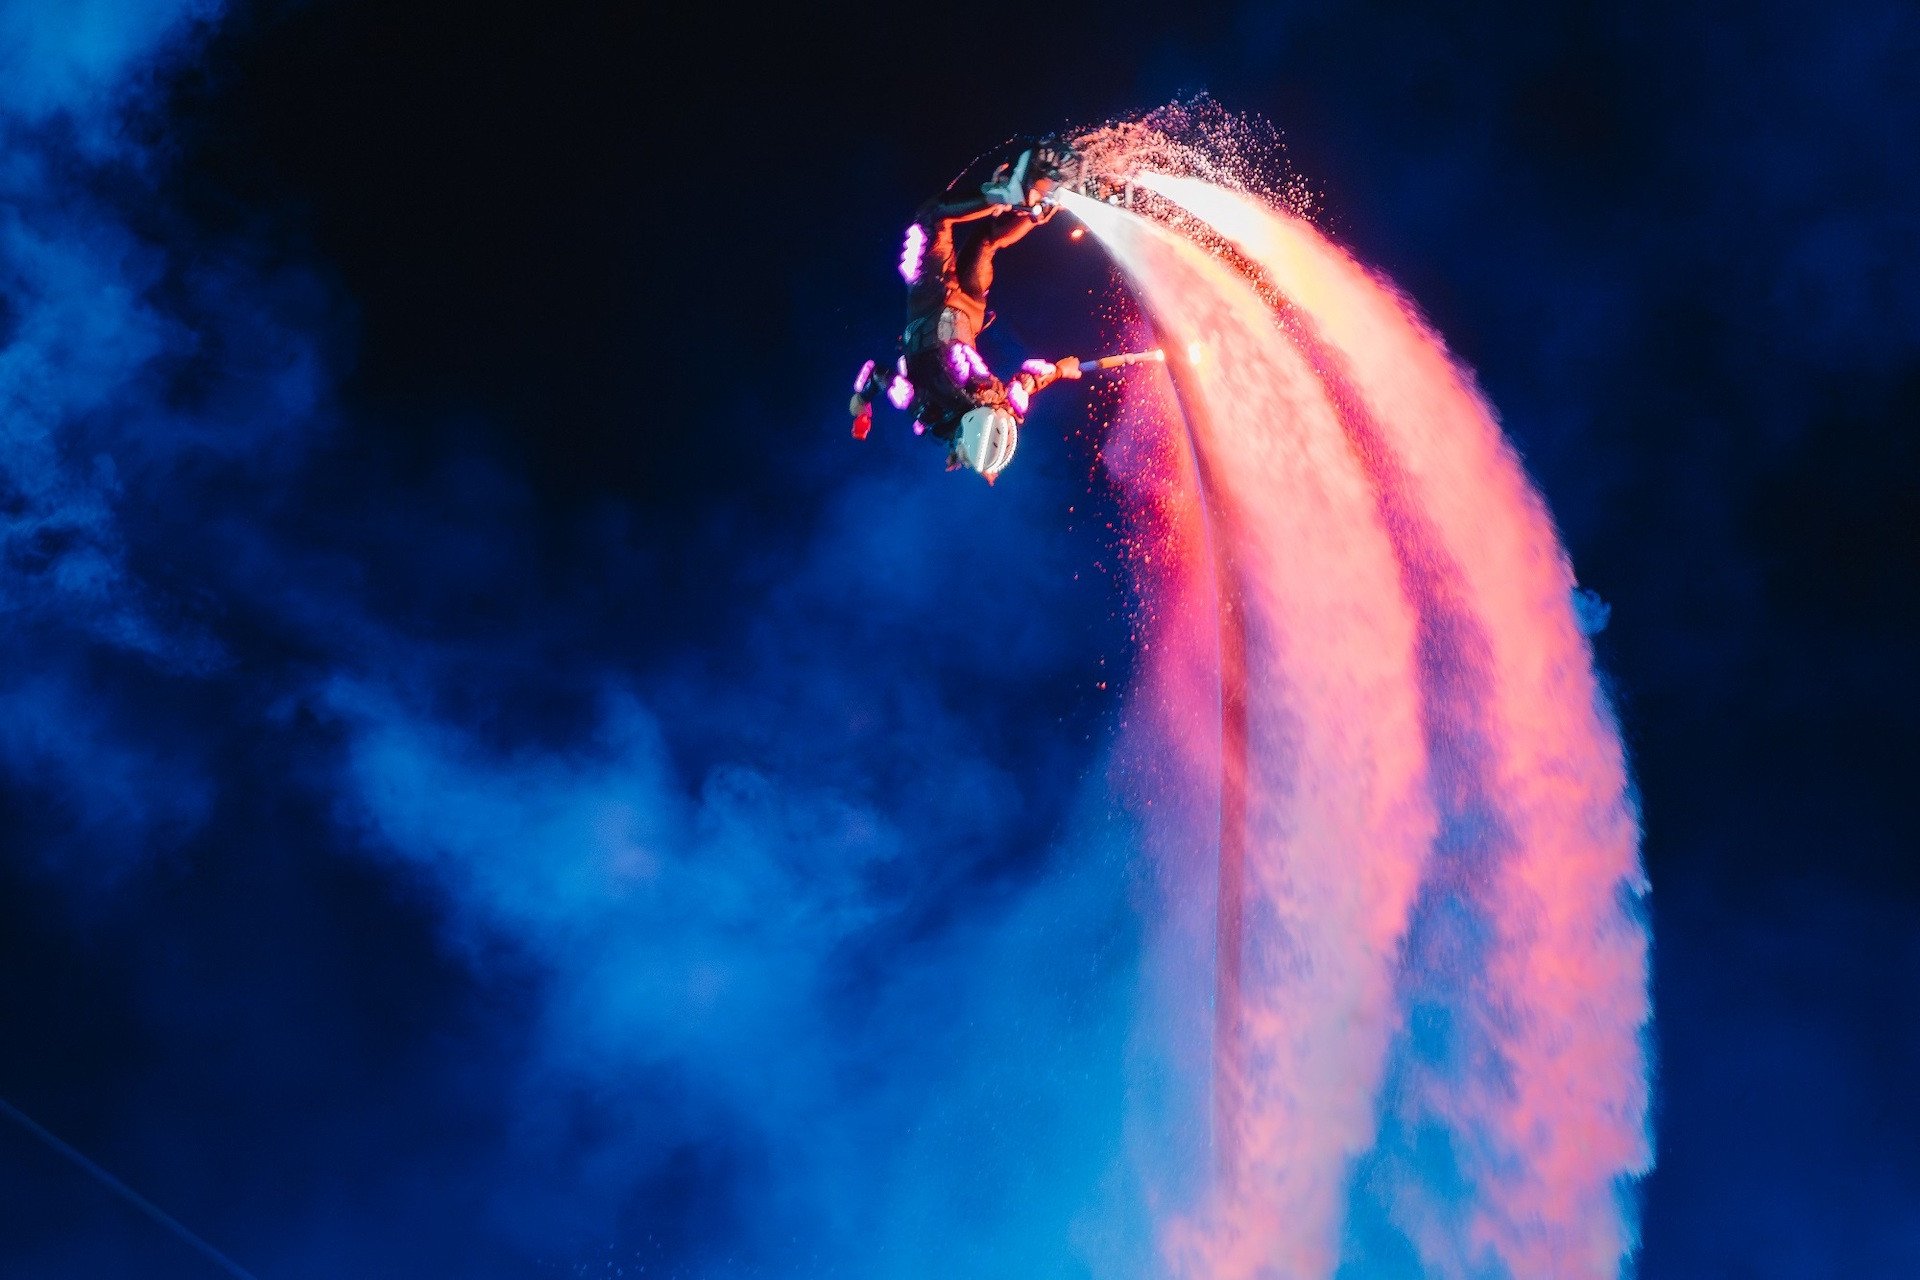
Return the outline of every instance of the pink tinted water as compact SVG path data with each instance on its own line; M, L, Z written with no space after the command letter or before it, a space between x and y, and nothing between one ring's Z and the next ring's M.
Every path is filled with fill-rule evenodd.
M1211 1170L1201 1193L1168 1198L1162 1233L1167 1269L1191 1277L1329 1277L1341 1264L1368 1267L1364 1241L1390 1232L1423 1275L1616 1276L1634 1245L1626 1182L1650 1164L1646 1125L1647 938L1633 903L1644 887L1622 753L1570 605L1572 576L1549 516L1476 389L1404 299L1291 213L1207 182L1147 175L1141 181L1197 218L1180 228L1071 196L1068 204L1115 256L1169 351L1189 356L1178 378L1209 552L1162 560L1156 625L1170 654L1193 653L1194 610L1207 609L1233 689L1147 677L1215 715L1233 707L1242 733L1186 734L1168 749L1211 754L1224 801L1217 847L1226 852L1211 987ZM1202 247L1217 234L1238 256Z

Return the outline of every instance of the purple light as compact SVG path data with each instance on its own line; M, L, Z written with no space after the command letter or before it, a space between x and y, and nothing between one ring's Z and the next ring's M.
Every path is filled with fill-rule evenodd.
M1043 359L1034 358L1026 360L1022 366L1023 371L1043 379L1051 377L1056 371L1056 365Z
M1030 395L1027 383L1024 379L1016 379L1007 386L1007 398L1015 414L1023 418L1027 412L1030 401Z
M991 379L990 369L984 359L972 345L964 342L955 342L949 346L947 353L948 362L956 382L963 386L977 380Z
M854 394L861 394L865 389L874 372L876 365L875 360L869 359L862 366L853 386Z
M916 222L907 228L899 264L899 271L905 281L910 285L917 283L920 277L928 235L922 225Z
M896 409L904 411L908 408L914 396L914 388L907 378L896 375L889 387L887 393L889 401Z

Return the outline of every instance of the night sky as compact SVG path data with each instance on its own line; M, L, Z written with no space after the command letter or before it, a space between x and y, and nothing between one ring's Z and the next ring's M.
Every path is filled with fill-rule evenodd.
M0 0L0 1093L261 1277L838 1276L866 1249L902 1260L881 1274L992 1276L1046 1220L1034 1205L1102 1150L1126 1031L1113 994L1137 943L1125 872L1089 789L1123 709L1132 609L1083 389L1049 392L998 487L953 475L887 416L864 445L846 437L846 384L897 331L897 234L917 203L1006 136L1110 119L1201 92L1275 124L1326 229L1409 291L1480 379L1557 516L1581 581L1613 606L1596 648L1635 763L1653 892L1658 1167L1644 1185L1643 1277L1679 1280L1920 1275L1920 691L1913 638L1920 623L1920 12L1903 3L1558 5L1263 4L831 11L634 5ZM14 1126L0 1122L0 1275L206 1277L210 1263ZM988 355L1098 353L1108 268L1053 226L1007 253ZM1023 1096L1010 1063L1076 1084ZM1031 1182L975 1186L967 1159Z

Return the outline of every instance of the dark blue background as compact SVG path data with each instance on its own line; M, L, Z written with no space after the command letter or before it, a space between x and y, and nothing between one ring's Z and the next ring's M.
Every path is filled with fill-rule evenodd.
M1646 1277L1905 1276L1920 1271L1920 871L1916 871L1916 417L1920 383L1920 15L1902 3L1592 6L1320 4L763 13L720 6L670 18L633 6L324 3L187 10L8 5L0 337L9 423L0 709L0 1091L265 1275L523 1275L605 1258L671 1275L808 1273L738 1218L779 1175L750 1134L667 1068L527 1096L529 1044L554 1017L553 924L462 924L462 892L385 853L412 821L356 803L351 779L390 767L424 830L555 769L664 758L689 787L744 762L759 787L862 802L938 834L862 870L862 923L815 937L823 1025L859 1024L892 967L1001 910L1050 869L1127 668L1127 607L1082 410L1063 399L998 490L962 483L894 432L854 447L839 415L851 369L893 330L897 230L920 197L1005 135L1143 110L1196 90L1277 123L1332 232L1407 288L1482 380L1557 514L1582 580L1615 606L1599 647L1636 763L1654 892L1659 1167L1645 1186ZM0 1270L10 1275L202 1275L204 1264L17 1132L0 1132ZM1087 349L1101 266L1038 238L1007 259L998 355ZM689 1059L764 1051L751 1028ZM996 572L957 567L958 539Z

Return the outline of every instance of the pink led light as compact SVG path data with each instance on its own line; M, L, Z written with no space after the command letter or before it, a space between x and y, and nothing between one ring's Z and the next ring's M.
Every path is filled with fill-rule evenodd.
M969 357L973 355L971 347L965 343L955 342L948 348L947 357L950 370L956 382L964 386L970 381L972 373L972 362Z
M908 408L914 397L914 387L904 376L896 376L892 381L887 392L888 401L897 409L904 411Z
M862 366L853 385L854 394L861 394L865 389L874 372L876 365L874 360L869 359Z
M1051 377L1056 371L1056 367L1052 362L1036 358L1025 361L1022 366L1022 370L1043 379Z
M927 235L923 226L916 222L907 228L899 264L900 274L909 285L917 283L921 274L927 240Z
M992 375L986 361L972 345L964 342L955 342L948 347L947 356L950 369L956 382L964 386L974 381L990 379Z
M1016 379L1007 386L1008 401L1017 416L1024 417L1028 410L1030 395L1028 385L1024 379Z

